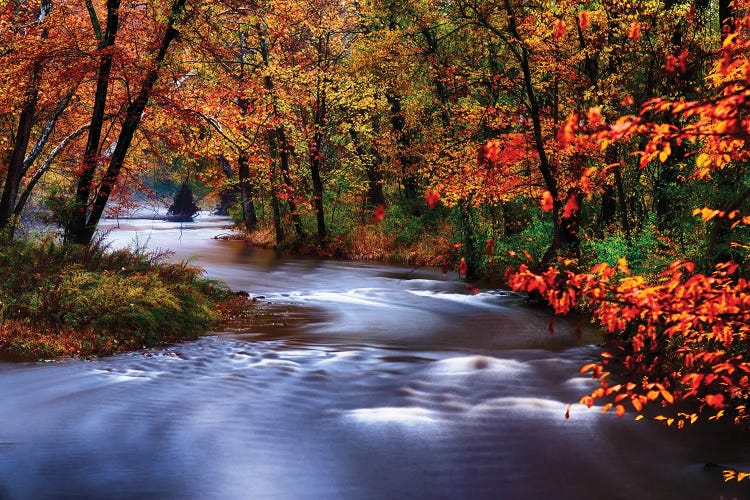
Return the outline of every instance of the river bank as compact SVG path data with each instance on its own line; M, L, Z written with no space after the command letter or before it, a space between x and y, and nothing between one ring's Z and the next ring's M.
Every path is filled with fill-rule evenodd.
M0 355L7 359L28 360L47 358L99 356L194 339L212 328L247 314L250 304L247 298L235 294L224 285L201 276L202 270L182 262L168 262L157 252L123 249L111 251L100 241L87 248L60 243L52 236L38 239L18 240L5 245L0 250L0 338Z

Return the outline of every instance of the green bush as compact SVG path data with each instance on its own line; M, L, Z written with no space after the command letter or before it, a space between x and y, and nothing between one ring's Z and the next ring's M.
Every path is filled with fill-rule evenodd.
M200 270L183 263L177 264L161 262L163 255L147 253L142 249L108 252L99 242L88 247L61 244L52 238L37 242L19 241L0 249L0 321L25 320L40 326L100 334L133 345L154 345L167 340L194 337L203 332L219 319L214 305L229 296L228 288L201 277Z
M633 273L645 275L651 275L657 273L666 268L675 257L674 252L667 252L667 246L660 239L660 235L653 224L644 224L643 228L631 236L630 242L621 234L614 234L601 239L583 238L581 243L582 259L587 264L593 264L603 262L615 266L620 258L624 257Z
M509 267L516 267L521 263L526 261L525 250L531 257L531 262L539 262L547 251L552 240L553 230L553 224L550 216L542 214L532 218L527 226L517 232L503 238L499 238L495 243L493 262L496 272L502 273Z

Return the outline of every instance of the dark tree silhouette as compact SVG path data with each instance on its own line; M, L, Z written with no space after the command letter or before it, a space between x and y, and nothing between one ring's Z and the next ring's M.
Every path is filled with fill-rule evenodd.
M182 222L192 222L195 215L199 209L194 201L192 190L187 182L183 182L179 191L175 197L174 202L169 208L167 214L167 219L171 221Z

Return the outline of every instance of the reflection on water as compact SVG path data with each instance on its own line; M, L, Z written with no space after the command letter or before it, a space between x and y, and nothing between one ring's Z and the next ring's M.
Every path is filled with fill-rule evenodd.
M564 418L565 408L593 385L577 367L598 355L591 338L576 339L569 324L557 321L554 335L549 335L545 313L522 307L517 297L496 290L469 295L461 282L430 270L312 260L277 260L271 252L248 249L237 242L210 239L224 230L225 218L183 225L154 221L126 221L109 236L116 246L127 244L137 234L153 248L171 249L179 259L191 257L210 274L261 298L269 313L256 329L221 333L169 348L90 361L67 361L48 364L0 363L0 498L361 498L744 498L746 491L722 482L720 468L703 467L708 462L747 467L745 436L729 430L720 435L698 428L677 433L648 421L635 422L573 404L569 420Z

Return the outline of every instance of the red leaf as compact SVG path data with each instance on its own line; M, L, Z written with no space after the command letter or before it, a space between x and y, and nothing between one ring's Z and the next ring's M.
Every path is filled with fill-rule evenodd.
M382 204L375 208L373 215L373 219L376 224L379 224L383 219L385 215L385 206Z
M688 49L683 49L680 53L677 59L680 70L682 73L686 73L688 68L687 67L687 59L689 54L687 50Z
M566 29L565 23L560 19L559 19L555 21L554 26L553 38L558 39L565 35Z
M637 21L633 21L631 25L628 37L631 41L637 41L640 37L640 25Z
M430 209L435 209L438 204L440 200L440 194L434 191L429 190L425 193L424 197Z
M490 140L479 148L478 153L478 162L481 167L492 168L498 165L501 151L503 146L499 140Z
M705 400L706 404L717 409L720 409L724 407L724 396L721 394L715 394L713 395L706 395Z
M580 208L577 198L577 196L571 195L568 199L564 208L563 214L563 218L570 219Z
M486 241L487 245L485 250L485 254L488 255L492 255L494 252L494 243L495 245L494 239L489 239L487 240Z

